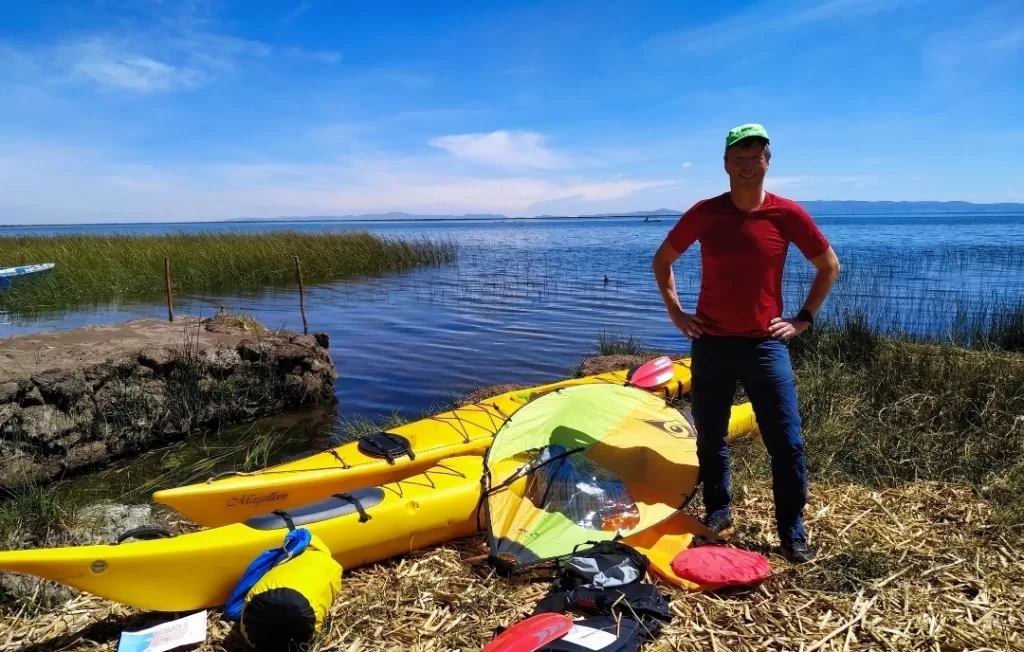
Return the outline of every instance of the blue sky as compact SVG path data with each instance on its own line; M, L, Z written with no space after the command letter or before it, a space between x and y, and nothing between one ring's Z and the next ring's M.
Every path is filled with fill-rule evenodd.
M498 212L510 215L574 214L687 207L696 199L728 189L720 161L724 133L733 124L763 122L774 137L770 189L798 199L1024 201L1024 4L1017 0L787 0L723 3L672 1L447 3L327 1L83 0L64 3L5 3L0 29L0 214L2 223L199 220L244 216L333 215L397 210L418 213Z

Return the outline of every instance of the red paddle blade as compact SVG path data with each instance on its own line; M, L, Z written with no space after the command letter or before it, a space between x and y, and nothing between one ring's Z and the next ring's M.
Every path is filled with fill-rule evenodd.
M554 640L561 638L573 628L573 620L563 613L544 612L527 618L506 629L482 648L481 652L533 652Z
M661 356L642 365L635 370L629 381L634 386L645 388L654 387L666 383L674 377L675 373L674 365L671 359L667 356Z

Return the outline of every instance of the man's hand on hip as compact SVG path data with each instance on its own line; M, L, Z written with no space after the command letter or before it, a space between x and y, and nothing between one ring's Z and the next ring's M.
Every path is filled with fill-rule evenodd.
M769 333L772 338L778 339L786 341L803 333L809 326L809 322L800 321L793 319L784 319L777 317L771 321L769 328Z
M681 310L671 310L670 316L674 325L688 338L692 340L703 334L703 324L699 316L689 314Z

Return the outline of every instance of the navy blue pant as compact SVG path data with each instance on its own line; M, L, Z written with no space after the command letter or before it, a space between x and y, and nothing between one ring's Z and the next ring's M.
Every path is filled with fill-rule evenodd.
M704 500L708 517L729 511L731 498L730 485L730 461L727 440L728 424L737 383L741 384L751 402L762 438L772 460L773 491L778 535L783 542L805 538L802 517L807 498L806 464L794 378L787 343L769 338L729 337L704 334L692 341L691 388L692 413L698 436L698 453Z

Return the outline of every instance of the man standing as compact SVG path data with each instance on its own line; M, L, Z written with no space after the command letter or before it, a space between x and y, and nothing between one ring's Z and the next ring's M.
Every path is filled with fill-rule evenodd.
M760 124L746 124L730 130L726 138L724 166L730 180L730 192L698 202L683 215L654 255L653 270L672 323L692 342L692 412L698 436L698 452L708 527L718 533L732 526L729 455L727 429L737 382L741 383L750 399L764 443L771 456L776 525L784 557L793 562L807 561L816 554L807 541L802 515L807 499L806 461L792 367L787 342L808 329L839 273L839 262L831 246L810 215L796 202L765 191L763 186L771 155L768 134ZM783 318L782 281L785 261L790 242L817 268L817 275L799 312L792 318ZM672 265L695 241L701 245L701 285L694 314L683 311L676 291Z

